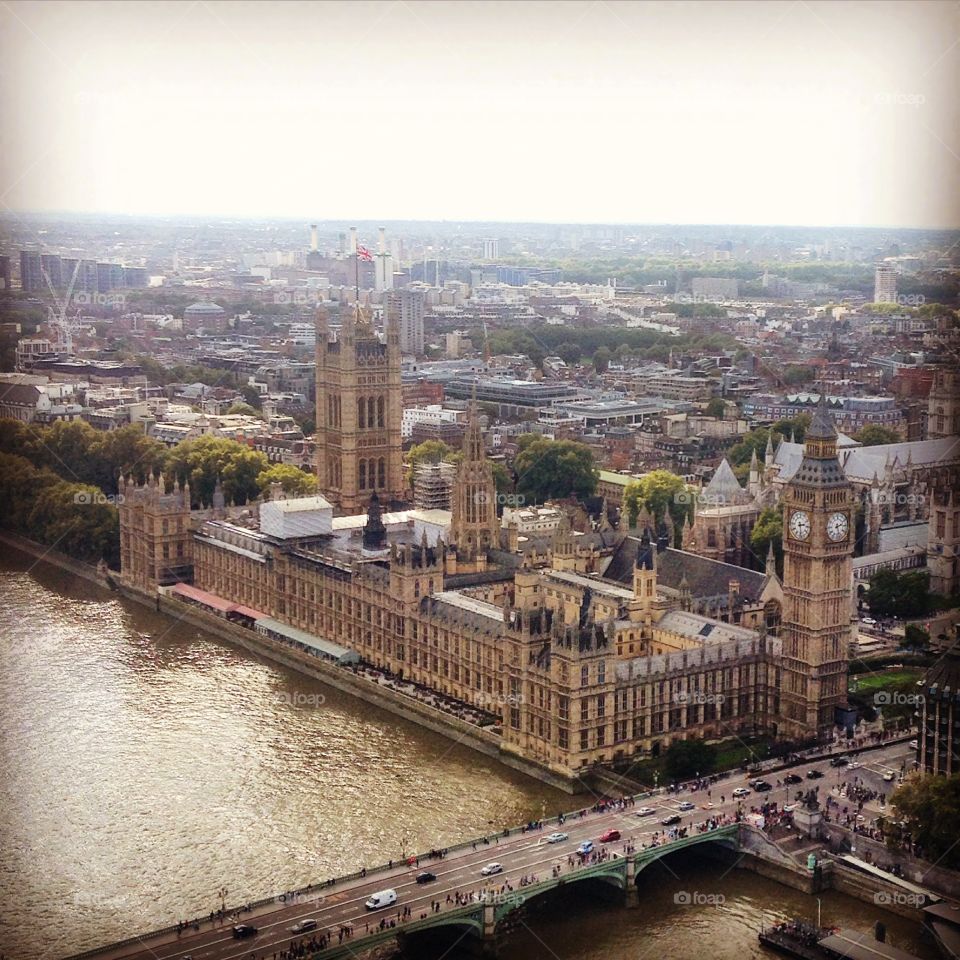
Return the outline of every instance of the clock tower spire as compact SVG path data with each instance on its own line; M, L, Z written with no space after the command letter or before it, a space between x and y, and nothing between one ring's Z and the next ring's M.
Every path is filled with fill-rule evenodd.
M854 496L837 457L837 432L828 408L824 390L805 437L803 460L784 490L784 599L782 628L783 654L780 690L781 735L799 739L829 737L835 723L837 710L847 705L847 678L852 610L852 533L854 513Z

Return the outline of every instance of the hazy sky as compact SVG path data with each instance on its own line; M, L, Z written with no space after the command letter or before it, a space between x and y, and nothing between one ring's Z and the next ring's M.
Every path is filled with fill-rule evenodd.
M36 3L0 2L0 197L7 208L365 219L459 219L960 226L960 2L615 3L372 2L368 3Z

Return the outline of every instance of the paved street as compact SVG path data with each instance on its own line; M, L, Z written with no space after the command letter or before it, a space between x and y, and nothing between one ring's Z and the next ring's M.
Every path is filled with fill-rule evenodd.
M456 898L480 897L486 891L505 896L522 893L524 881L547 878L556 867L565 876L581 868L574 851L581 842L592 839L598 856L621 856L628 844L639 848L670 841L666 831L694 827L711 818L730 822L740 808L744 813L765 802L792 803L796 792L818 786L820 797L857 777L869 788L889 795L897 784L883 781L884 771L912 767L912 750L902 742L864 753L850 766L833 768L826 757L798 764L790 769L763 775L775 789L734 800L732 790L746 786L755 775L736 773L702 790L660 793L620 809L569 815L561 827L552 821L540 828L466 847L443 858L422 859L418 865L404 865L269 904L242 915L240 921L258 927L256 936L242 941L232 938L230 921L203 921L199 932L161 936L97 954L104 958L142 958L146 960L226 960L268 956L325 931L337 945L339 929L351 924L357 940L384 919L397 921L397 927L430 914L437 902L441 911L457 906ZM366 911L364 904L372 893L389 888L397 891L398 903L382 911ZM294 924L307 918L318 920L318 930L302 936L289 930ZM495 861L503 864L503 872L488 879L481 875L481 868ZM426 869L437 875L436 881L418 886L415 875ZM621 840L603 844L598 840L607 829L620 830ZM803 784L783 785L782 779L790 771L804 777ZM549 844L547 837L556 830L568 834L568 840ZM677 826L665 827L659 821L672 814L682 818ZM864 812L871 818L881 809L876 802L867 804ZM821 770L824 778L810 780L805 776L809 769ZM639 815L640 807L651 807L651 812Z

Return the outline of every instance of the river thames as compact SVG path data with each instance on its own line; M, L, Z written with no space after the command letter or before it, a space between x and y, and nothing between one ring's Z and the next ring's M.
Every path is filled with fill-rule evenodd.
M0 893L0 949L8 960L57 958L216 909L222 900L238 904L413 852L419 852L573 807L578 801L437 735L92 585L86 581L7 549L0 563L0 725ZM761 921L798 914L815 916L816 900L741 871L688 862L677 875L663 871L644 886L639 911L599 903L575 910L560 900L532 913L502 951L505 959L635 960L696 956L709 942L713 957L764 957L756 936ZM843 896L828 892L821 898L825 922L867 930L883 918L893 943L924 957L936 956L910 923ZM691 892L710 902L679 903Z

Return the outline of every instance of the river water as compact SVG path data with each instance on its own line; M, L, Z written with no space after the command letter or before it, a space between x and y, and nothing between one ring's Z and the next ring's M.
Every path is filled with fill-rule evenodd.
M18 553L7 551L0 563L0 946L7 960L56 958L216 909L223 887L227 903L244 902L411 852L422 851L572 807L573 799L457 744L173 620ZM716 957L762 956L755 934L762 917L815 913L814 900L746 873L694 862L645 886L641 909L629 911L601 903L574 910L562 901L531 913L504 949L505 959L612 960L696 956L709 938ZM867 929L882 915L895 943L922 956L935 956L917 937L917 927L845 897L827 893L823 899L825 921ZM678 906L677 893L692 891L709 901Z

